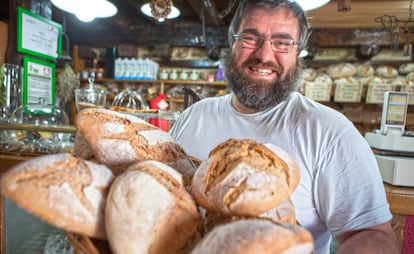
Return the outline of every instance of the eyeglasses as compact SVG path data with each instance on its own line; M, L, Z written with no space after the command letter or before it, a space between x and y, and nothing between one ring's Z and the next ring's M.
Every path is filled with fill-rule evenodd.
M234 33L233 38L239 40L244 48L253 49L257 49L261 47L266 39L263 36L260 36L252 34L241 34L239 35L235 34ZM288 53L292 51L294 45L295 45L299 44L292 39L286 38L272 38L267 40L271 41L270 42L272 51L275 52L284 53Z

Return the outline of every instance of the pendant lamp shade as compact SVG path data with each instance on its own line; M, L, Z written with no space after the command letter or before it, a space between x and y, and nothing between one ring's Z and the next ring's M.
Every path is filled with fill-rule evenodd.
M73 14L78 17L81 21L87 22L91 21L96 18L104 18L113 16L117 14L117 7L109 1L105 0L51 0L52 4L58 8L62 10Z

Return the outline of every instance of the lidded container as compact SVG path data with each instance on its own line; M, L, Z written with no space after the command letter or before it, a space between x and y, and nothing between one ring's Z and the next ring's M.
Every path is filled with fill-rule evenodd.
M35 105L21 105L13 112L9 119L9 124L22 125L34 125L34 127L29 130L14 130L8 131L8 142L11 150L30 153L47 153L68 152L73 150L74 134L65 132L56 132L48 131L47 127L69 126L70 122L69 118L63 109L58 106L48 105L43 104L43 100L40 98L40 103ZM39 129L35 127L39 125Z
M94 78L90 77L91 78L88 78L89 85L87 86L88 87L75 89L75 100L76 108L78 112L83 109L85 108L89 108L93 107L94 108L99 107L104 108L106 104L106 101L107 91L102 89L96 89L93 82L94 82Z
M150 109L148 104L144 99L137 91L132 90L128 90L118 93L115 97L112 104L113 107L118 107L126 109L141 110L146 110Z

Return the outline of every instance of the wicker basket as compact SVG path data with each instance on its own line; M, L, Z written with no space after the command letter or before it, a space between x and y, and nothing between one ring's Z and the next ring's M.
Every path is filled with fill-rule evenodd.
M66 234L72 245L74 249L76 254L110 254L112 253L110 249L109 243L107 241L94 239L82 235L66 232Z
M112 254L108 241L100 240L91 238L87 236L66 232L67 235L76 253L77 254ZM201 161L195 158L190 156L190 158L197 167L200 165Z

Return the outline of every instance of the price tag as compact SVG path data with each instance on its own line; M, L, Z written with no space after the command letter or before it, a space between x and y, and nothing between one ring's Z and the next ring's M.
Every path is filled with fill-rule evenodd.
M337 102L359 102L361 101L362 91L362 85L359 83L352 83L348 84L342 83L340 83L336 85L334 97L334 101Z
M326 83L322 82L318 83L312 82L306 82L305 85L305 96L312 99L316 101L322 101L326 102L330 101L331 95L331 84Z
M384 100L384 93L388 91L394 91L394 86L389 84L368 84L368 86L366 98L366 103L375 104L382 104Z
M414 105L414 85L403 85L405 86L401 86L401 91L404 92L408 92L409 96L408 104L410 105Z

